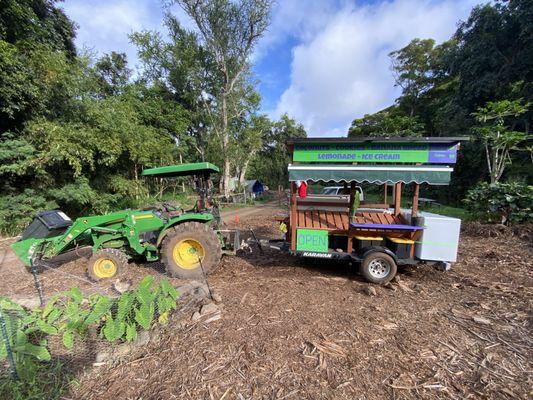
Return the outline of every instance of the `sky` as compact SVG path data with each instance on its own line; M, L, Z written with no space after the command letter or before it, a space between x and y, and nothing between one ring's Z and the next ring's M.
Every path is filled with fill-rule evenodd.
M302 123L310 136L345 136L353 119L378 111L391 105L400 93L391 74L389 53L406 45L414 38L432 38L439 42L449 39L456 29L459 21L467 19L472 8L484 0L278 0L273 7L270 27L256 47L251 58L262 98L262 111L272 118L277 118L284 113ZM138 65L135 47L129 42L128 35L134 31L151 30L166 31L162 23L165 11L162 0L65 0L60 6L78 26L76 42L79 48L86 48L99 55L113 51L126 52L132 69ZM178 6L173 6L168 10L176 15L185 28L194 29L194 24Z

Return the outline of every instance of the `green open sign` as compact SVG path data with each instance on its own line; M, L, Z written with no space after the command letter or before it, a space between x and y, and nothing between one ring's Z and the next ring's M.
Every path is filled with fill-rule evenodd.
M297 229L297 243L296 250L301 251L324 252L324 253L328 252L329 245L328 240L328 230L304 229Z

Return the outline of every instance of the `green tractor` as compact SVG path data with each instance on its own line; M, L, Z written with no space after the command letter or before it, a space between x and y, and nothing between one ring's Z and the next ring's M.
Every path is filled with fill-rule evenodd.
M234 252L239 242L238 231L221 230L219 211L211 196L213 186L209 176L220 171L215 165L205 162L175 165L143 170L142 175L157 178L167 177L194 176L196 192L199 196L193 209L188 210L166 203L143 210L125 210L97 216L80 217L73 221L64 213L56 210L39 213L22 234L21 239L12 245L12 249L26 266L61 262L67 254L78 253L79 248L90 249L92 254L88 262L88 276L95 281L114 277L127 266L129 260L133 258L143 258L149 261L161 261L171 276L184 279L196 279L203 275L202 267L207 273L218 265L224 252Z

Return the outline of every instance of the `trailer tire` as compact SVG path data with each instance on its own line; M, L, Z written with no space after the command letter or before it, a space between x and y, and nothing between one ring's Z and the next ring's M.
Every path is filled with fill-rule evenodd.
M125 269L128 263L128 257L124 252L118 249L113 249L103 249L98 251L91 256L88 262L87 273L90 279L96 282L105 279L115 278L121 271Z
M385 284L391 281L397 273L397 265L393 258L389 255L383 252L376 251L369 254L364 258L361 264L361 273L369 282L377 284Z
M161 248L161 258L162 262L165 266L167 273L173 277L183 279L201 279L203 275L200 264L197 260L200 258L203 267L206 273L211 272L220 262L222 255L222 249L220 240L214 230L208 225L204 223L194 222L185 222L170 229L163 240Z

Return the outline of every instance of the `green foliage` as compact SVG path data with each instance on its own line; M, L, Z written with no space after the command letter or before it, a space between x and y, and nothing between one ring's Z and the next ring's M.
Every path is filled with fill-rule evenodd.
M115 299L95 294L86 299L78 288L72 288L67 292L54 296L42 310L38 309L27 311L8 299L0 297L0 309L5 318L10 344L18 367L32 361L51 361L51 356L47 347L47 336L60 335L63 345L68 349L73 349L77 340L82 340L93 329L100 337L110 342L135 340L139 329L148 330L155 323L166 324L170 312L176 309L179 292L165 279L156 284L153 276L147 276L141 282L136 290L125 292ZM0 362L7 357L7 350L4 341L0 339Z
M482 182L468 192L464 201L467 208L477 215L481 219L491 222L498 222L506 224L511 223L520 223L533 221L533 186L517 182L509 183L498 183L490 184Z
M402 101L408 108L410 118L414 115L416 109L421 95L431 87L433 83L433 79L434 49L435 41L432 39L414 39L405 47L389 54L392 61L392 70L395 78L396 86L402 87Z
M187 152L180 152L176 145L189 123L189 113L181 102L168 102L167 94L143 81L131 82L131 74L124 54L113 52L95 61L85 55L77 56L72 40L74 36L74 25L57 6L56 1L40 0L5 0L0 9L0 234L18 234L33 214L43 208L59 207L74 217L84 214L102 213L149 197L148 188L139 177L143 168L175 163Z
M19 370L19 380L14 380L7 374L0 375L0 398L14 400L40 400L44 399L51 400L62 399L68 390L69 384L73 378L71 370L59 361L47 362L38 362L27 358L18 362Z
M139 329L149 329L154 323L167 324L170 311L176 310L179 293L166 279L156 284L152 276L148 276L141 281L138 289L123 293L117 300L96 294L86 299L78 288L73 288L67 292L54 296L44 308L28 311L4 297L0 297L0 309L5 320L9 341L14 357L19 380L15 381L6 373L0 374L0 398L25 399L57 399L66 391L71 375L60 362L53 360L49 351L47 336L60 335L63 345L68 349L73 349L77 341L85 338L90 330L94 330L99 336L109 342L125 341L132 342L136 337ZM0 337L0 362L6 362L7 349L4 341Z
M533 168L532 147L528 138L531 131L532 109L522 112L524 107L533 102L533 86L531 82L531 72L533 68L533 32L530 21L533 15L533 2L526 0L498 1L474 7L468 19L460 23L455 33L449 40L437 45L432 39L415 38L405 47L391 53L392 70L397 86L401 87L402 93L396 100L396 104L382 111L356 119L350 129L350 135L379 135L387 130L381 126L392 125L394 132L401 132L397 125L409 127L408 118L415 118L412 122L421 124L423 134L427 136L462 136L473 131L475 139L468 143L463 143L451 184L453 190L436 192L430 195L444 198L447 202L456 203L465 197L466 192L481 179L489 178L493 182L503 179L524 179L529 183L533 182ZM397 120L382 122L392 116L404 117Z
M479 108L473 115L480 125L473 129L474 133L478 135L485 147L487 165L492 184L498 182L502 175L506 166L511 164L512 160L510 152L515 149L528 138L524 132L515 131L505 126L505 121L507 117L517 117L527 112L529 104L522 104L522 99L512 101L508 100L493 102L489 102L484 106Z
M364 136L385 137L390 136L413 137L420 137L424 132L424 124L420 122L418 117L407 116L397 112L395 108L391 108L371 115L366 115L362 118L356 119L353 121L348 133L350 137Z
M63 344L68 348L73 348L76 338L84 336L91 327L95 327L100 336L110 342L123 341L131 341L137 336L138 328L149 329L154 322L156 318L176 308L177 292L165 279L156 285L153 276L147 276L141 282L136 290L124 293L117 299L111 299L105 296L93 295L89 297L88 306L85 306L85 300L78 288L72 289L64 295L57 296L48 303L41 316L47 324L56 328L58 334L62 334Z
M57 204L53 201L47 200L44 196L37 194L34 189L25 189L22 193L14 194L8 194L0 197L0 233L8 233L16 234L20 233L31 220L37 211L56 208Z
M275 191L280 184L284 188L288 183L288 177L287 166L290 160L286 147L286 141L290 138L306 138L307 134L304 127L286 114L283 114L279 121L271 122L271 128L263 131L262 146L253 159L250 166L249 177L259 179L265 184Z

